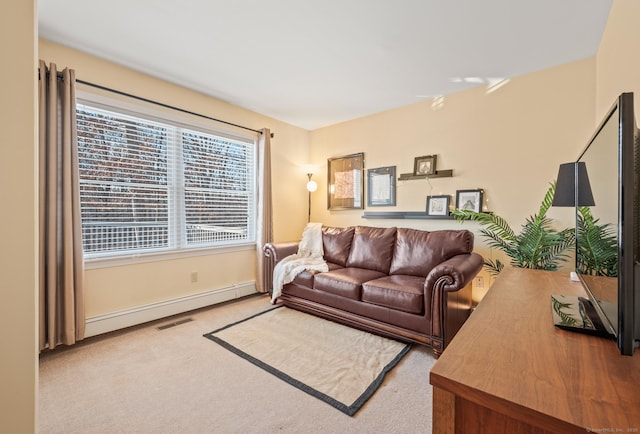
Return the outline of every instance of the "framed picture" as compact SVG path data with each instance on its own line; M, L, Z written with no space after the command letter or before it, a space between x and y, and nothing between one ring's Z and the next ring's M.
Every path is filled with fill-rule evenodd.
M421 175L432 175L436 173L436 163L437 155L426 155L428 156L415 157L414 162L414 169L413 174L414 176Z
M338 157L328 159L328 175L327 179L328 205L328 210L364 209L364 203L363 193L364 187L363 173L364 165L364 153L358 153L349 155Z
M479 189L473 190L456 190L456 210L468 210L477 212L481 212L482 208L483 190Z
M367 206L396 206L396 166L389 166L387 167L382 167L367 170Z
M449 216L450 195L440 195L438 196L427 196L427 207L426 211L427 215L434 216Z

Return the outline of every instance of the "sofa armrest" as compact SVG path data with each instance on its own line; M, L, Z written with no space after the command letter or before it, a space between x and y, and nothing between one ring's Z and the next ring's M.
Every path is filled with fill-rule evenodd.
M425 308L431 311L431 334L442 341L442 348L435 348L440 352L447 346L470 312L471 302L471 281L483 267L483 259L481 255L473 253L457 255L434 267L425 280ZM456 290L464 293L457 304L453 299L455 306L447 305L451 294L457 294ZM463 319L455 321L448 320L447 316L455 316L464 315ZM460 304L469 304L464 307ZM464 310L464 313L458 312Z
M478 273L482 269L483 263L483 257L473 251L473 253L457 255L434 267L428 275L425 281L425 291L430 292L437 287L444 291L456 291L466 286Z
M268 243L264 245L263 250L265 256L272 259L274 265L280 261L284 258L293 254L297 253L298 247L299 242L286 242L284 243Z

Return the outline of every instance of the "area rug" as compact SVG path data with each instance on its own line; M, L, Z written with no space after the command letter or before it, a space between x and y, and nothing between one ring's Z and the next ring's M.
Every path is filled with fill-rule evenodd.
M402 358L409 350L411 345L348 327L285 307L276 307L203 335L252 363L303 391L318 398L350 416L354 415L375 392L382 383L385 376Z

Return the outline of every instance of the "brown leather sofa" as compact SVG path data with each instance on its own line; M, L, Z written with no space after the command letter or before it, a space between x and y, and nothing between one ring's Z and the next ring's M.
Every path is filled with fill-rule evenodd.
M471 280L482 269L483 259L479 254L472 252L474 235L466 230L452 230L426 231L404 228L387 228L359 226L346 228L322 227L324 257L330 271L321 273L306 271L298 274L292 282L285 285L278 300L286 306L351 326L402 340L424 344L433 348L435 356L439 356L468 317L471 309ZM297 243L269 243L264 248L264 254L275 264L287 256L297 252Z

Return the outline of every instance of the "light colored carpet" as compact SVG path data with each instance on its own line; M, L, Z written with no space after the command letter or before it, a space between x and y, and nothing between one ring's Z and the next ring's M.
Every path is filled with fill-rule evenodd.
M259 295L119 332L88 339L73 347L42 354L40 362L39 387L39 433L46 433L317 433L352 433L375 432L398 433L431 433L432 389L427 375L435 362L430 349L415 345L387 376L375 395L352 417L301 391L206 339L201 335L270 308L268 296ZM157 326L174 322L189 316L193 321L159 331Z
M409 349L410 345L342 325L285 307L279 307L264 312L205 335L221 345L298 388L324 401L349 415L353 415L375 392L388 372L399 362Z

